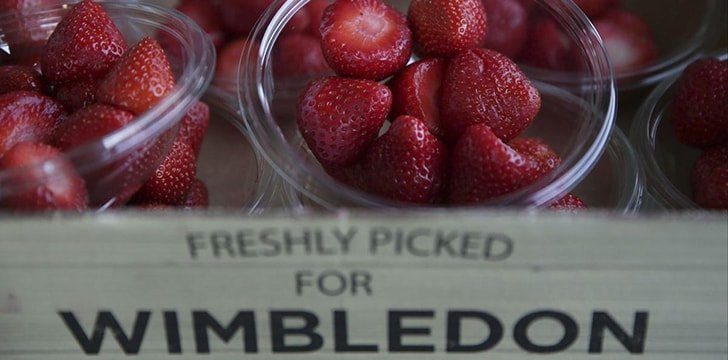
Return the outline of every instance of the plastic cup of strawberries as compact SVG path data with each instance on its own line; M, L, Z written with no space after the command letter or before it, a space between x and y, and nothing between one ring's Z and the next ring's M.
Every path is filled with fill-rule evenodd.
M319 24L319 42L329 71L298 74L294 82L279 54L292 46L287 28L294 16L317 2L301 0L274 2L253 29L241 56L238 91L241 110L255 145L289 185L316 205L331 208L344 206L386 208L406 206L444 207L459 206L491 206L579 208L589 205L569 193L589 174L604 152L613 129L616 101L616 87L604 45L586 16L570 1L532 1L534 10L548 14L583 56L585 78L577 85L534 78L506 54L486 47L489 34L501 31L480 0L395 1L351 0L328 1Z
M7 211L38 211L57 210L78 211L116 208L127 204L146 208L203 207L207 204L207 188L196 177L196 160L209 119L209 110L204 103L198 102L213 77L215 54L212 43L198 25L184 15L161 6L120 1L93 2L88 0L77 2L47 0L8 2L0 15L0 32L3 40L0 66L0 209Z

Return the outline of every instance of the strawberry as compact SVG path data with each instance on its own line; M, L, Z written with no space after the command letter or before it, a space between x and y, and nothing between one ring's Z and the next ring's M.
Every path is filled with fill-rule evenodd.
M283 30L282 35L290 35L295 34L304 33L308 30L311 20L308 12L305 7L294 14L288 22Z
M405 66L411 55L412 36L405 17L395 9L380 0L337 0L326 9L321 25L322 45L323 53L332 69L341 76L352 77L374 80L381 80L395 73Z
M502 141L509 141L518 135L529 126L540 110L541 99L538 91L516 65L508 58L492 50L480 49L472 49L451 60L442 87L441 108L441 123L448 141L455 141L468 126L479 123L485 123Z
M125 126L134 120L134 115L126 111L111 106L100 104L93 104L78 111L68 117L55 133L54 145L63 151L68 152L74 148L85 144L91 141L99 139Z
M85 107L94 103L96 98L96 89L98 84L98 80L86 80L73 83L69 83L55 87L55 98L65 106L68 111L73 112Z
M541 169L544 174L549 173L559 166L561 164L561 160L554 150L553 150L546 144L542 140L534 138L518 138L511 141L508 145L520 154L530 157L538 162Z
M695 202L702 207L709 209L728 209L728 143L712 148L704 152L697 161L694 166L692 176L692 180Z
M574 0L574 3L581 8L584 13L588 16L593 19L601 15L610 8L618 5L619 0Z
M535 0L517 0L523 7L527 12L529 15L534 9L536 4Z
M528 12L518 0L482 0L484 6L486 11L490 28L495 30L488 31L484 47L497 51L511 58L514 58L519 55L525 44L528 34Z
M715 59L701 59L688 66L678 83L675 97L672 104L672 121L676 137L680 142L694 147L703 148L728 142L728 90L728 61L722 61Z
M219 17L218 10L213 3L209 1L189 0L184 0L175 8L179 11L185 14L199 25L212 41L216 49L220 49L225 41L225 36L220 23L218 20Z
M447 67L446 59L428 58L411 64L389 82L389 86L393 94L393 103L392 116L409 115L422 120L433 134L442 137L442 130L440 124L440 116L439 103L441 86Z
M28 211L65 210L81 211L87 209L88 197L83 179L76 172L70 161L58 150L48 145L31 142L22 142L15 145L0 158L0 172L5 173L10 172L10 176L4 177L0 183L0 188L7 190L4 196L0 196L0 206L15 210ZM45 163L49 166L40 166Z
M301 34L293 34L287 36L280 40L276 48L274 59L274 70L277 75L284 77L304 77L326 73L331 71L322 52L319 40L311 35Z
M45 8L59 4L57 0L0 0L0 13L4 14L10 12L16 12L17 16L4 16L3 23L4 30L3 33L5 46L9 46L11 51L9 53L17 65L21 61L30 57L39 52L39 48L43 47L48 39L48 30L46 26L47 14L40 14L36 10L41 7ZM7 55L6 50L1 53Z
M241 36L246 37L251 31L257 21L271 3L273 3L273 0L220 0L221 18L222 24L225 30L232 36Z
M391 109L392 97L390 90L384 85L368 80L328 77L311 82L304 91L299 100L297 113L298 127L310 150L324 166L346 166L354 163L377 135Z
M549 210L553 210L567 212L576 212L581 210L585 210L587 207L583 201L580 198L570 193L565 196L557 201L553 203L549 206Z
M46 6L53 3L53 0L0 0L0 12L16 11L21 10L27 10L39 7Z
M309 25L307 31L309 34L314 36L320 39L321 35L320 28L325 10L331 3L331 0L311 0L306 6L305 8L309 16Z
M187 143L177 140L172 145L170 152L164 158L153 174L134 196L132 201L139 203L158 203L170 205L183 205L195 179L196 169L196 161L194 151Z
M325 171L333 178L346 185L364 191L368 191L368 184L361 162L358 162L345 167L340 166L324 167Z
M98 101L124 109L138 115L153 107L172 90L175 84L174 77L165 53L157 41L149 38L144 38L126 53L99 84L96 95Z
M50 98L36 92L17 91L0 95L0 155L18 143L27 141L38 142L45 142L51 139L53 132L61 122L64 114L62 105Z
M544 174L539 162L518 152L502 142L488 126L483 124L476 124L467 128L452 150L450 161L450 174L449 201L453 204L462 205L479 203L517 190L532 183Z
M238 68L242 52L249 44L248 40L242 39L238 39L227 44L218 56L216 69L215 80L216 82L225 81L236 81L238 78ZM254 53L257 54L258 50L258 46L257 42L254 46Z
M43 83L40 74L35 71L32 67L17 65L7 65L3 66L0 66L0 94L16 91L30 91L41 92L43 89Z
M566 70L570 67L569 58L573 45L570 39L563 31L559 24L549 17L540 17L532 22L528 36L521 55L521 61L528 65L540 68L555 70Z
M42 72L46 80L53 85L82 80L102 78L122 56L127 48L126 44L121 34L104 9L99 5L90 0L85 0L73 7L69 13L64 16L51 35L44 49L41 59Z
M204 209L209 207L209 194L208 189L204 182L196 178L195 178L182 206L187 209Z
M385 134L373 142L363 158L363 168L369 191L381 196L397 201L422 204L431 203L438 198L445 177L446 161L446 147L438 138L431 134L424 123L415 117L405 115L397 118Z
M209 108L204 102L199 101L188 110L182 119L177 137L177 140L187 143L192 149L196 157L199 155L204 137L210 122L210 113Z
M622 73L632 71L648 65L657 58L657 47L647 24L641 19L635 15L622 10L609 13L595 21L594 25L601 37L616 73ZM577 68L582 68L586 65L583 60L577 63ZM579 59L579 53L574 58Z
M409 5L408 16L417 52L424 56L447 57L453 57L467 50L480 47L485 41L487 34L487 23L486 12L481 0L412 0Z

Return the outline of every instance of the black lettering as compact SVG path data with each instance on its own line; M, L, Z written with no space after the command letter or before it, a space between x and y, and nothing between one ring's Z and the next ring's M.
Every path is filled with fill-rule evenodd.
M168 351L169 354L180 354L182 353L180 332L177 314L175 311L165 311L163 314L165 331Z
M257 353L258 349L257 344L257 338L255 321L255 317L253 311L242 311L238 312L234 319L230 322L228 326L223 326L211 315L206 311L193 311L193 323L197 354L210 354L210 347L208 335L208 329L213 331L222 341L226 343L230 342L237 332L242 329L244 336L243 340L244 350L247 353Z
M346 278L341 272L333 270L327 270L318 275L318 288L324 295L331 296L338 296L342 294L346 289L347 284L346 282ZM333 287L327 285L326 279L334 279L334 283Z
M254 234L249 231L239 231L237 234L237 238L238 252L241 257L257 257L257 252L251 248L255 246L255 242L253 238Z
M345 353L346 352L355 352L359 353L368 352L378 352L378 346L375 344L368 345L360 344L362 345L349 344L349 338L347 320L347 311L337 310L334 313L334 333L335 337L334 342L335 352Z
M472 253L471 254L471 250L475 250L475 243L472 241L480 238L480 234L472 232L468 232L464 234L461 242L460 255L463 259L478 259L478 256Z
M426 327L403 327L402 320L405 318L421 318L430 319L434 318L434 311L389 311L388 316L388 340L390 352L428 352L433 353L436 348L432 345L404 345L402 341L403 336L410 335L429 336L431 333L431 329Z
M641 311L635 314L631 337L607 312L594 312L592 321L591 332L589 347L589 354L595 354L602 353L605 334L605 329L608 329L625 348L627 351L633 354L640 354L644 353L645 342L648 325L648 312Z
M370 296L373 294L371 284L372 280L372 276L369 272L363 271L352 271L351 276L352 295L357 295L358 289L361 288L363 289L366 295Z
M318 229L314 231L315 242L316 244L316 253L319 255L334 255L336 254L335 249L326 247L322 231Z
M578 334L578 324L568 315L560 312L552 311L539 311L528 314L519 320L516 324L513 331L515 341L523 350L534 353L551 353L560 352L566 350L576 341ZM542 319L552 319L558 322L564 329L564 333L559 342L553 345L542 345L534 344L528 336L528 329L532 323Z
M137 312L131 335L131 338L129 338L114 316L110 311L100 311L97 316L90 338L83 329L73 313L62 311L58 313L86 355L95 355L99 354L107 328L108 328L125 354L138 354L151 316L151 311L143 311Z
M453 242L457 239L458 235L457 232L450 232L446 234L441 231L437 231L435 238L435 255L440 256L444 251L452 257L456 257L457 252L453 246Z
M380 247L388 246L392 241L392 235L390 230L386 228L376 227L371 229L370 235L370 239L369 250L371 254L377 254Z
M284 231L283 235L283 239L285 244L286 252L289 256L293 254L295 245L302 245L304 249L304 253L307 255L310 255L312 250L311 245L311 235L309 230L303 229L300 237L296 237L292 234L291 234L290 230Z
M217 258L221 257L221 251L226 250L229 257L235 257L235 252L233 248L233 239L232 235L226 232L220 231L211 233L210 238L211 242L214 256Z
M513 253L514 245L513 241L509 237L505 235L499 234L492 234L487 237L485 249L484 254L485 259L495 261L501 261L507 259ZM503 248L499 251L494 251L497 245Z
M410 232L406 240L406 245L409 252L413 255L419 257L426 257L431 256L429 252L425 250L419 249L414 246L415 240L419 237L427 236L430 235L430 231L426 229L416 229Z
M310 312L300 311L270 311L270 321L273 353L288 353L313 352L321 349L323 345L323 337L314 331L319 324L318 316ZM305 337L309 340L307 344L301 345L286 345L286 337L292 335ZM298 318L304 321L304 326L297 328L285 327L284 321L291 318Z
M306 286L311 286L312 284L311 280L310 282L310 277L314 274L310 271L299 271L295 273L296 287L296 295L301 296L303 291L303 287Z
M346 233L342 233L339 228L334 228L333 234L339 242L342 250L342 254L348 254L350 250L350 245L357 233L357 229L351 226Z
M191 259L197 259L198 255L198 250L204 248L204 243L197 241L204 238L204 234L200 232L196 232L192 233L187 233L187 241L188 247L190 254Z
M449 311L447 318L447 352L458 353L465 353L484 352L490 350L498 344L503 336L503 325L497 318L486 312L472 311ZM465 318L483 322L488 327L488 335L483 341L478 344L470 345L466 345L462 344L461 331L462 322Z
M270 247L270 250L267 250L261 253L263 256L272 257L277 256L281 254L282 246L280 242L275 237L277 230L274 228L269 228L261 230L259 235L261 244L264 244Z

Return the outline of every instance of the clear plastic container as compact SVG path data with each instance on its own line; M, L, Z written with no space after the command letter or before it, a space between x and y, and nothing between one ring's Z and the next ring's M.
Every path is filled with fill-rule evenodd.
M70 150L67 154L79 173L86 179L93 208L102 209L117 206L130 196L129 192L143 184L161 160L161 156L144 162L143 166L134 168L127 160L151 148L162 150L153 153L164 154L174 138L176 127L184 114L204 93L212 78L215 56L213 45L203 31L191 20L179 12L157 5L125 1L105 1L101 3L124 36L130 46L146 36L165 36L164 46L176 79L176 85L172 92L154 107L139 116L130 124L99 139ZM0 14L1 47L10 53L5 57L25 57L14 61L32 61L65 13L71 8L64 0L51 5L21 12ZM52 176L53 163L58 160L51 159L30 169L19 169L0 173L0 197L34 187L37 183L20 185L12 179L22 178L25 171Z
M692 199L693 190L690 181L690 175L695 162L701 154L700 150L681 144L675 137L671 120L671 105L677 89L677 85L681 74L677 74L659 85L645 101L639 110L634 120L630 133L630 137L643 164L646 174L646 182L650 200L649 207L658 209L683 210L698 209L699 207ZM728 60L728 54L725 50L722 54L713 56L722 60Z
M563 162L553 173L520 190L492 200L482 206L502 206L535 207L550 203L578 185L598 161L607 145L614 123L616 100L616 90L606 53L594 28L585 16L570 0L537 0L538 5L546 9L580 47L591 77L581 86L568 92L556 86L542 82L536 84L542 95L542 111L525 135L541 137L562 156ZM291 0L275 2L259 21L251 37L260 44L258 52L254 47L248 47L242 57L240 80L238 91L240 106L254 142L263 155L283 178L306 197L325 207L366 207L379 208L398 207L403 205L343 185L326 174L304 145L296 126L295 115L296 97L307 82L316 76L294 82L276 77L271 58L282 30L293 15L307 4L308 0ZM406 11L408 1L397 1L391 3L402 11Z
M719 0L622 0L623 7L641 16L650 27L654 35L659 56L650 65L636 70L618 73L615 76L620 91L634 90L651 86L682 71L688 64L705 53L706 49L711 45L713 40L710 36L718 33L709 31L717 16L726 16L717 12ZM562 82L576 85L586 80L591 74L579 74L560 71L533 68L527 67L527 72L535 78L550 82Z

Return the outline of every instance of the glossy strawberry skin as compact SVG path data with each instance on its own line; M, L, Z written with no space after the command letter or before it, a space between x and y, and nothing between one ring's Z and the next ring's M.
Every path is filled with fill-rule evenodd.
M518 0L482 0L485 9L487 14L489 26L493 30L488 32L484 46L486 48L494 50L514 59L521 53L527 39L528 33L528 12Z
M56 100L62 103L69 112L74 112L80 109L95 103L96 97L96 91L98 84L98 80L86 80L57 86L55 90L55 96Z
M519 153L504 143L485 124L477 124L467 128L452 150L450 162L449 200L451 204L460 205L470 205L480 203L502 195L507 194L529 185L543 175L543 170L537 161Z
M109 72L99 84L96 95L98 101L126 110L138 115L143 113L161 101L175 87L175 79L164 51L156 40L149 38L144 38L130 49Z
M83 179L76 172L69 160L58 150L48 145L31 142L22 142L15 145L0 158L0 173L13 174L0 181L0 187L8 190L0 199L0 208L6 208L17 211L44 211L57 210L84 211L88 205L88 197ZM52 164L52 166L42 166L41 164Z
M186 143L181 141L175 141L172 146L169 152L164 158L152 175L133 197L133 202L146 203L157 203L177 206L178 205L183 205L192 186L196 175L196 160L193 149Z
M135 119L132 113L108 105L98 104L94 104L78 111L68 117L55 133L53 144L63 151L67 152L77 147L99 139L131 123Z
M209 192L207 187L204 182L195 178L182 206L186 209L205 209L209 207Z
M434 202L440 195L443 182L446 175L446 147L438 138L431 134L424 123L418 119L410 116L400 116L393 123L386 133L374 141L364 156L362 166L367 183L368 190L383 197L400 202L426 204Z
M549 17L539 17L531 23L528 36L520 57L520 60L527 65L539 68L564 71L571 68L572 59L571 61L573 44L571 40L563 31L559 24Z
M443 134L440 124L440 103L441 87L447 66L446 59L429 58L415 62L396 75L388 84L393 94L393 103L392 116L410 115L422 120L431 132L441 138Z
M304 34L293 34L287 36L280 40L275 50L274 61L274 72L279 76L286 78L305 78L311 76L331 73L331 71L321 49L320 41L316 38L310 35Z
M728 61L722 61L715 59L704 59L691 64L685 71L679 81L677 91L671 107L673 127L678 140L687 145L700 148L706 148L728 142L728 99Z
M329 65L336 73L342 76L374 80L381 80L395 73L404 67L409 59L412 51L412 36L405 17L396 10L380 0L337 0L325 10L321 25L322 49Z
M408 18L413 35L416 51L423 56L442 57L453 57L465 51L482 46L487 36L487 16L481 0L412 0L409 5Z
M695 202L702 207L708 209L723 210L728 209L728 144L724 144L707 150L702 154L695 164L693 169L691 181L693 185Z
M586 204L580 198L570 193L550 205L549 208L551 210L567 212L576 212L587 209Z
M392 99L391 91L385 86L368 80L328 77L311 82L300 97L298 105L298 127L309 148L317 159L326 167L337 166L347 166L355 163L366 148L376 137L391 109Z
M62 105L50 98L36 92L17 91L0 95L0 155L18 143L28 141L41 143L49 141L52 137L55 130L63 120L64 112Z
M615 71L618 74L637 70L649 65L657 58L658 52L653 36L647 24L636 15L622 10L615 10L594 21L594 25L601 37ZM576 68L585 68L585 61L581 61ZM573 48L572 53L577 50Z
M468 126L479 123L487 124L497 136L506 142L514 138L529 126L539 112L541 105L541 99L538 91L529 80L511 60L499 53L484 49L473 49L451 60L443 84L440 110L441 114L441 125L449 142L456 141L460 135Z
M332 2L331 0L311 0L306 6L305 8L309 16L309 25L307 30L308 34L320 39L321 35L320 28L325 10Z
M511 141L508 145L520 154L527 156L537 161L543 174L546 174L551 172L561 164L561 160L557 153L541 140L536 138L518 138Z
M78 4L62 19L49 39L44 49L41 60L43 76L52 84L60 84L82 80L97 79L103 77L121 57L124 53L127 47L123 37L106 12L100 5L89 0L85 0Z
M189 109L181 121L179 131L177 136L177 140L187 143L192 149L196 157L199 155L205 135L210 123L210 111L208 106L204 102L199 101Z
M0 94L16 91L28 91L41 92L43 89L43 82L41 76L32 67L17 65L5 65L0 67Z

